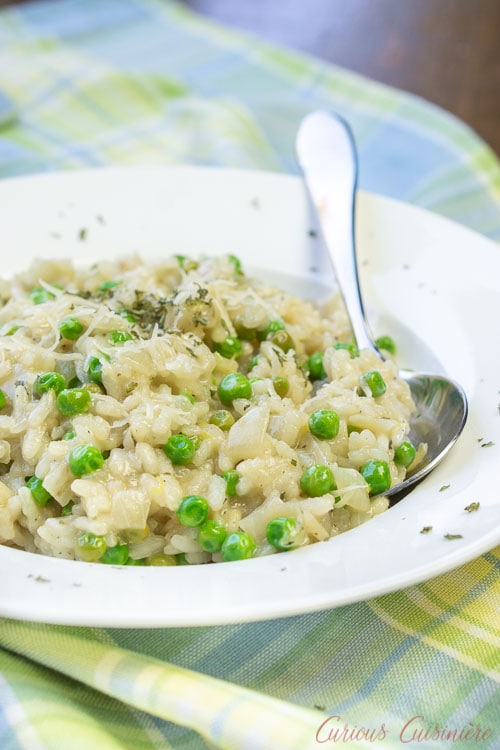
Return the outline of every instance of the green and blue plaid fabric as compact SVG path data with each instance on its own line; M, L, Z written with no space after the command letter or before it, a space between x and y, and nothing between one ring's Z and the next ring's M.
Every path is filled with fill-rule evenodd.
M147 630L116 630L56 626L0 620L0 748L4 750L198 750L206 747L239 750L306 750L320 746L452 748L478 747L490 750L500 747L499 548L454 571L405 590L335 610L258 623L212 627ZM316 107L337 110L351 122L359 144L362 188L417 204L445 215L494 238L500 238L500 168L494 153L462 123L426 102L320 62L218 27L168 0L50 0L6 9L0 13L0 88L12 105L0 122L0 177L52 170L116 164L202 164L296 172L294 136L301 117Z

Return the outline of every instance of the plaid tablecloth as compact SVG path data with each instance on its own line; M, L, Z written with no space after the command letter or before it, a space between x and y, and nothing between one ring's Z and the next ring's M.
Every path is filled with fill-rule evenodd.
M64 627L0 620L0 750L149 750L219 748L238 750L304 750L322 746L452 748L500 748L499 653L499 549L458 569L417 586L365 602L325 612L253 624L160 630L119 630ZM54 0L5 9L0 15L0 88L13 105L0 120L0 176L95 165L193 163L296 172L293 141L300 118L319 106L339 111L351 122L360 147L361 187L430 208L497 239L500 235L500 168L494 153L462 123L426 102L325 64L217 27L168 0Z

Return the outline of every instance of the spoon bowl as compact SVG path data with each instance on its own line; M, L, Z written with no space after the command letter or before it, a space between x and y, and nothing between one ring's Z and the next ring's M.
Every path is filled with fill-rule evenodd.
M340 116L324 111L316 111L306 116L300 125L297 135L296 146L298 158L311 201L317 212L324 240L330 256L358 348L372 350L382 357L373 340L365 314L359 280L356 255L354 224L358 168L355 142L349 126ZM413 471L409 471L404 481L383 492L394 501L404 496L414 484L418 482L439 464L456 442L466 424L468 408L466 395L458 383L441 375L401 369L398 375L408 384L416 409L410 421L410 439L415 446L424 442L427 446L426 456Z

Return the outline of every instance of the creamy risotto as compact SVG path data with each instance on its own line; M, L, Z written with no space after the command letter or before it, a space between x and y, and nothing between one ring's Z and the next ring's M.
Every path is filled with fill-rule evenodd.
M115 564L175 565L237 560L295 548L335 536L388 509L384 491L401 480L421 458L408 439L409 418L414 408L407 385L398 378L395 363L354 347L344 309L337 299L317 306L248 276L235 256L196 260L178 256L146 264L138 256L81 268L68 262L37 260L28 271L0 284L0 543L56 557Z

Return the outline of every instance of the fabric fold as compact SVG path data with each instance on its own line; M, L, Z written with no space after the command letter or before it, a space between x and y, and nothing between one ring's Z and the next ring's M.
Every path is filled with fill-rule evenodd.
M100 642L83 629L3 620L0 623L0 644L6 649L82 683L139 710L192 729L222 750L239 750L248 747L265 750L271 746L277 750L306 750L317 746L316 733L324 718L321 713L299 707L206 675L179 667L147 656ZM63 735L64 718L59 729Z
M500 548L420 586L333 610L265 622L217 627L146 630L105 630L0 620L0 747L4 750L65 750L69 736L72 750L199 750L204 747L237 750L305 750L322 745L399 748L404 742L430 750L441 740L469 731L475 745L494 750L500 733L498 709L498 619ZM500 164L492 150L463 123L434 105L323 62L255 39L203 19L173 0L41 0L0 11L0 84L14 115L0 121L0 178L41 171L124 164L201 164L299 173L293 148L297 125L307 112L321 107L337 111L351 123L359 146L361 188L409 202L440 213L493 238L500 238Z

